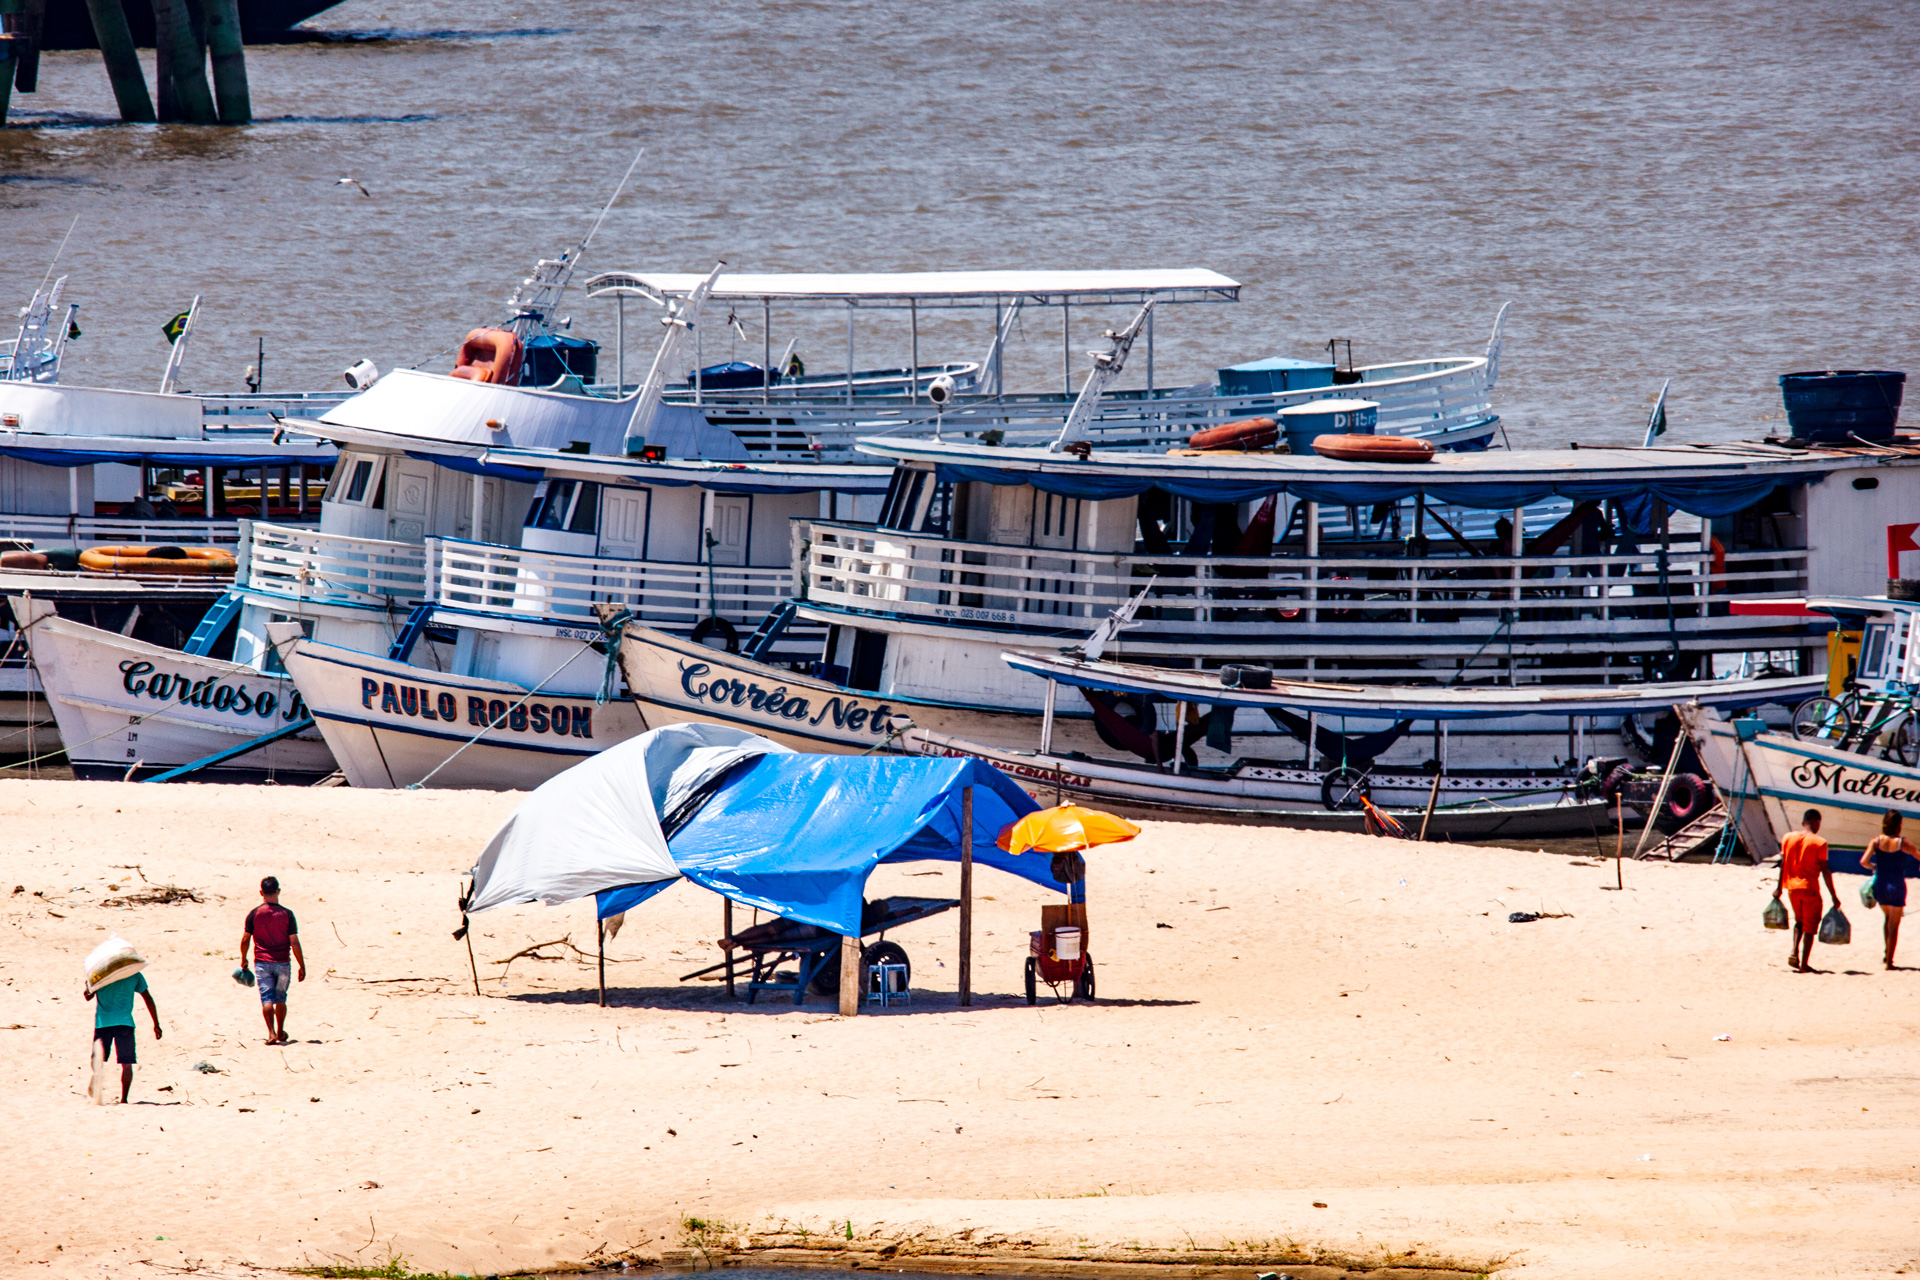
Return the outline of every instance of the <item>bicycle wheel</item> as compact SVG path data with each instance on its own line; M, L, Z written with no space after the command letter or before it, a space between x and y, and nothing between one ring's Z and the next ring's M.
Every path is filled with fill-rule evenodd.
M1837 739L1844 738L1851 729L1853 722L1850 713L1842 703L1830 697L1818 696L1800 703L1793 712L1792 729L1795 737L1802 740Z
M1911 768L1920 767L1920 718L1909 712L1887 735L1883 757Z

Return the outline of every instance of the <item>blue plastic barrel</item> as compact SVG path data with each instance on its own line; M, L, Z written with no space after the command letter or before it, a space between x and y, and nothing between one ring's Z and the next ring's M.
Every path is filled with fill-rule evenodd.
M1271 394L1333 386L1335 368L1332 364L1279 357L1275 357L1217 369L1219 391L1222 395L1233 396Z
M1276 415L1291 454L1311 454L1313 440L1322 435L1374 434L1378 415L1378 402L1356 399L1321 399L1279 410Z
M1894 436L1906 378L1905 372L1832 370L1788 373L1778 377L1791 434L1810 442L1845 442L1856 436L1867 441L1884 441Z

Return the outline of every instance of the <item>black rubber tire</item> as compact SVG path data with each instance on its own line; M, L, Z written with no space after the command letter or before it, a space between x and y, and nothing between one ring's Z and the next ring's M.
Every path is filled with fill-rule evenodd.
M1076 982L1072 998L1089 1001L1095 998L1095 985L1094 966L1089 956L1085 961L1079 977Z
M1688 773L1675 774L1669 785L1664 811L1660 816L1662 830L1669 827L1677 831L1696 819L1705 815L1717 802L1717 796L1711 784L1704 778Z
M1031 1006L1037 1004L1037 986L1036 959L1030 954L1026 959L1025 964L1024 984L1027 1003Z
M1343 764L1323 776L1322 793L1323 806L1330 811L1348 811L1361 809L1360 798L1370 798L1371 794L1369 775Z
M906 951L895 942L882 941L865 946L862 951L860 961L862 972L866 967L879 963L899 963L908 965L908 986L911 987L911 966ZM838 956L823 966L810 985L810 989L819 994L829 996L838 996L840 978Z
M740 644L736 629L726 619L716 616L708 616L695 625L690 638L696 645L707 645L709 637L717 635L721 638L725 651L729 654L739 654Z

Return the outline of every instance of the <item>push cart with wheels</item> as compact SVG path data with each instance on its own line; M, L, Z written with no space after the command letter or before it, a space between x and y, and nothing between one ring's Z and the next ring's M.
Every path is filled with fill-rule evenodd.
M1084 898L1084 879L1071 885L1072 898L1067 904L1042 907L1042 929L1030 933L1030 951L1025 963L1025 992L1029 1006L1038 1002L1038 983L1045 981L1061 1001L1093 999L1096 992L1094 963L1088 948L1087 914Z
M822 928L782 918L774 918L738 931L719 944L730 951L727 961L681 979L686 981L738 963L730 952L744 952L747 965L747 1002L752 1005L761 991L791 992L796 1005L803 1004L807 990L833 996L839 991L841 936ZM905 969L905 982L910 983L910 961L900 944L884 939L886 931L956 908L960 900L897 896L864 902L862 914L862 937L880 934L880 939L863 947L859 969L863 975L877 965L898 965ZM790 980L781 980L780 966L790 962L796 966Z

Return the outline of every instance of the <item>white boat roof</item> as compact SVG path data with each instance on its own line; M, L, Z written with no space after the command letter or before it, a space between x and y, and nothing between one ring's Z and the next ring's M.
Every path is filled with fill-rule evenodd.
M721 274L709 297L716 300L778 301L784 306L979 307L1020 300L1030 305L1139 304L1151 299L1161 303L1238 301L1240 283L1206 268L1122 270L1019 270L846 273ZM669 297L685 297L707 277L701 273L613 272L593 276L586 284L588 296L641 296L659 304Z

